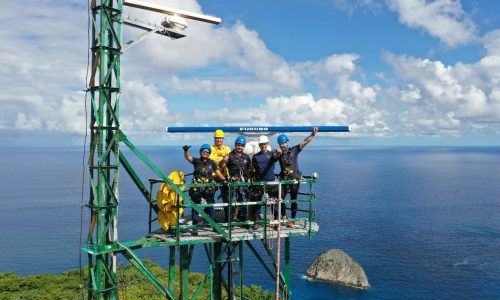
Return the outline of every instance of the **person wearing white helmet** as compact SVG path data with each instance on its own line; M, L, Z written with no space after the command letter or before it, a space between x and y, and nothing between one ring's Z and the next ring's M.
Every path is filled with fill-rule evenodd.
M275 181L274 166L279 157L279 152L274 153L268 150L269 140L267 136L261 135L258 140L260 151L252 157L252 164L255 170L254 177L254 181ZM254 186L252 197L254 201L260 201L264 193L262 186ZM267 192L270 197L278 198L278 187L275 185L267 185ZM253 217L254 221L258 222L260 219L261 208L258 204L254 206ZM275 206L274 211L275 218L277 216L277 209ZM253 229L258 229L258 224L253 225Z
M280 176L280 180L300 180L301 174L298 164L298 156L307 144L312 141L318 131L318 127L314 127L312 133L308 136L299 144L292 147L288 147L289 138L284 134L280 134L277 139L279 146L277 150L280 154L279 161L281 169ZM283 185L283 200L286 196L290 192L290 200L297 200L300 184L295 184ZM291 202L291 218L295 219L298 208L297 202ZM293 220L286 224L290 227L295 226L295 222ZM285 206L283 203L282 207L282 211L284 210Z

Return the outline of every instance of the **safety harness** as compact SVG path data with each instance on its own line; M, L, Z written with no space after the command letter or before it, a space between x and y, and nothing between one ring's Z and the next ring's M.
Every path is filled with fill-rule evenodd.
M196 165L194 170L192 183L209 183L214 181L213 175L214 169L210 159L205 161L200 159ZM210 193L216 190L212 187L191 187L189 193L196 192L196 191Z
M280 176L282 180L300 179L302 173L298 171L296 175L295 173L292 166L293 153L291 149L292 148L287 148L286 150L282 152L282 154L279 159L282 169L280 173Z
M229 173L229 181L237 181L244 182L248 180L249 176L249 167L250 161L249 156L243 153L238 156L234 150L229 153L229 160L227 166Z

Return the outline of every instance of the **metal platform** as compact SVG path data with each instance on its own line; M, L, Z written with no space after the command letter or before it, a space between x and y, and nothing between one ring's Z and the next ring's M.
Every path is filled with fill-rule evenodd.
M182 229L179 233L179 237L176 237L176 232L165 232L162 228L151 233L148 237L156 238L168 244L175 245L178 241L182 244L189 243L189 244L208 243L227 241L219 232L215 232L209 225L198 229L198 235L193 235L193 229ZM261 226L256 230L239 226L232 226L230 231L227 226L223 227L225 232L230 236L230 241L245 241L250 240L273 239L278 238L278 229L273 229L273 226L267 225L269 226ZM311 222L311 228L308 222L300 222L293 227L289 227L284 224L280 225L279 234L280 238L289 237L305 236L314 235L319 229L317 222Z

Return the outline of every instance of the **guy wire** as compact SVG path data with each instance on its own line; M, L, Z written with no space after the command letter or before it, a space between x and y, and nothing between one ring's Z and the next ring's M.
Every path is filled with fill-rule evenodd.
M79 270L80 284L82 295L82 300L84 297L83 287L84 285L83 279L82 262L82 253L83 227L83 210L84 206L83 203L85 183L85 175L86 167L85 169L86 146L88 131L87 125L88 119L87 115L88 115L87 103L88 99L88 79L90 64L90 20L91 16L90 11L90 0L87 3L87 50L88 48L87 57L87 63L85 81L85 95L84 99L85 119L85 130L83 147L82 160L82 181L81 188L80 211L80 224L79 247Z

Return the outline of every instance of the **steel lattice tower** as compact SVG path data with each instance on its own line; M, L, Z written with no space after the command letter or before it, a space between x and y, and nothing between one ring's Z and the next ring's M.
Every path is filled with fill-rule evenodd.
M96 251L88 254L89 262L89 276L90 280L89 299L115 299L117 291L116 279L116 258L114 252L105 252L104 249L117 242L117 212L119 200L118 186L119 182L119 153L120 132L119 113L121 85L120 70L122 29L121 20L123 1L102 0L99 5L95 1L91 1L92 29L91 43L92 59L92 73L89 84L89 89L91 102L90 125L90 150L89 154L90 188L90 197L88 205L90 212L90 226L86 245Z
M268 230L271 223L264 218L264 230L258 233L250 234L238 232L237 227L248 223L223 224L215 222L204 211L204 207L193 202L187 193L177 186L135 146L120 129L120 112L121 78L120 74L121 56L130 43L122 44L122 31L123 23L129 25L174 38L185 37L182 33L160 26L149 27L132 20L126 20L122 15L124 4L136 8L145 8L144 3L137 0L91 0L90 7L92 33L91 38L91 75L88 88L91 106L89 127L90 133L90 146L88 162L90 182L89 200L86 206L90 213L89 229L85 246L82 250L88 254L88 281L86 286L89 299L118 299L118 285L116 255L121 254L144 275L147 280L163 295L169 299L176 299L174 287L175 275L175 255L179 253L180 286L179 299L189 299L188 274L195 245L203 245L209 261L209 268L203 282L198 286L192 298L196 297L206 283L210 283L210 299L221 299L224 287L231 298L235 297L233 266L239 265L240 274L239 283L243 285L243 250L246 245L262 265L266 273L277 282L278 289L282 289L284 298L291 298L290 279L290 259L291 238L297 236L312 236L317 230L314 220L314 211L311 204L316 200L311 185L317 181L314 177L300 182L308 185L310 197L306 201L308 206L308 218L304 218L304 228L300 230L285 230L283 236L285 241L284 254L284 273L279 269L279 254L277 259L265 241L269 239ZM206 220L212 235L195 238L188 238L182 234L182 229L191 229L193 225L177 225L172 227L173 231L167 234L152 234L151 225L158 211L157 200L153 196L153 185L160 182L165 183L174 191L178 198L184 198L184 206L197 211L202 218ZM146 200L150 208L149 235L138 240L122 242L118 240L119 169L125 170ZM169 277L166 286L148 268L136 254L134 250L152 247L165 247L169 249ZM149 189L138 175L120 149L121 142L160 178L151 181ZM175 14L217 25L221 19L173 9L169 10ZM266 265L265 259L253 245L251 240L262 241L271 266ZM223 279L223 268L228 268L227 282ZM178 217L181 205L175 205ZM350 130L346 127L336 130L344 132ZM286 184L297 183L283 181L277 184ZM262 186L266 189L265 183L251 183ZM235 182L231 187L239 186ZM229 212L233 208L229 204ZM160 11L156 6L154 11Z

